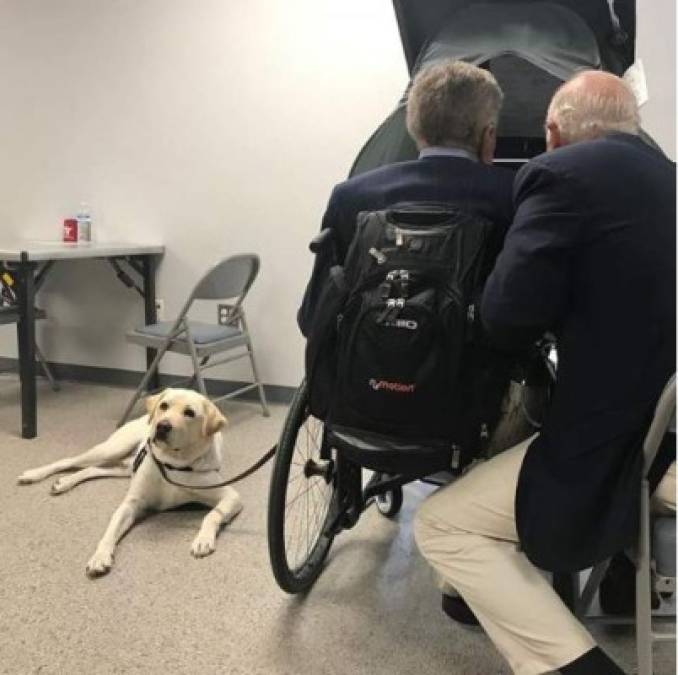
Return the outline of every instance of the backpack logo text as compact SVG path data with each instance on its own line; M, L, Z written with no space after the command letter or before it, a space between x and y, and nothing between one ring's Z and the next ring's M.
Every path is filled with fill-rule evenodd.
M409 394L414 393L416 386L415 384L408 384L397 382L391 382L384 380L377 380L372 377L369 381L369 386L376 391L384 390L396 393Z

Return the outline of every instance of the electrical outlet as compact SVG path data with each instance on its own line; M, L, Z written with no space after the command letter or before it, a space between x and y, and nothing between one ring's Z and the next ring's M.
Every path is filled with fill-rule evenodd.
M163 299L156 299L155 302L156 317L158 322L165 320L165 304Z

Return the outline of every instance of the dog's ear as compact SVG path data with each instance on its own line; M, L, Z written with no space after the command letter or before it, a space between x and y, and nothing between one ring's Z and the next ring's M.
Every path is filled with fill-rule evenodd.
M164 393L164 391L157 394L146 397L145 402L145 406L149 419L153 417L157 406L162 398Z
M206 400L205 403L205 411L203 432L205 436L211 436L221 429L228 423L226 418L212 401Z

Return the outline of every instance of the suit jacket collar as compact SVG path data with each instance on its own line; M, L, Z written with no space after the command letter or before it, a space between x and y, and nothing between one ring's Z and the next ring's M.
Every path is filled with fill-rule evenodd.
M419 159L424 159L432 157L441 157L471 160L469 161L477 162L479 158L475 154L463 149L459 148L439 146L431 146L422 149L419 154Z

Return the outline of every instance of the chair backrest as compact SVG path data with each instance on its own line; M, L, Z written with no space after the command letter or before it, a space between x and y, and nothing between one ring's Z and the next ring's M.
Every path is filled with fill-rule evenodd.
M259 257L255 254L242 254L227 258L219 262L207 272L197 284L189 299L204 300L212 300L237 298L238 305L244 298L257 276L260 265Z
M644 474L646 475L654 461L660 445L664 436L671 426L672 422L675 424L676 405L676 375L674 374L669 380L662 393L657 404L652 422L643 444L644 458Z
M186 322L187 315L194 300L224 300L236 298L231 307L231 316L239 316L242 321L242 311L240 307L246 295L257 276L260 265L260 258L255 254L241 254L224 259L212 267L198 282L188 297L182 309L179 313L170 331L171 335L175 336L187 329Z

